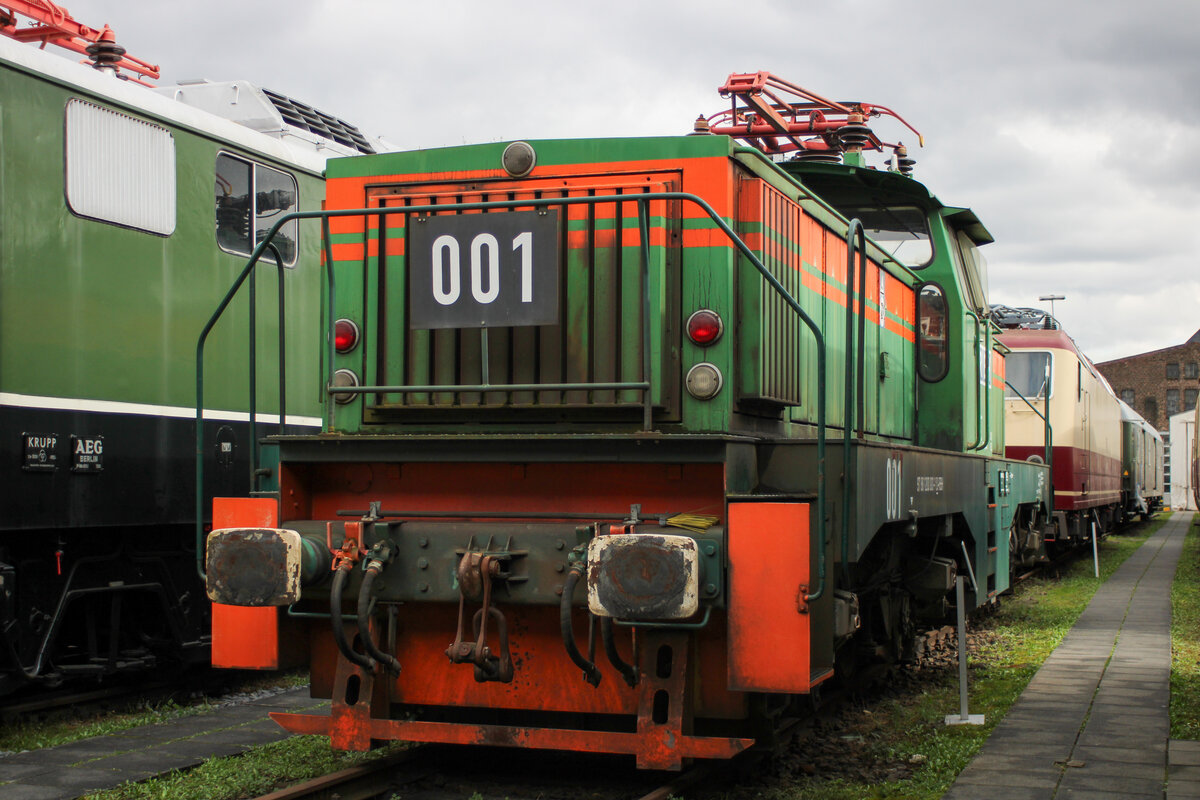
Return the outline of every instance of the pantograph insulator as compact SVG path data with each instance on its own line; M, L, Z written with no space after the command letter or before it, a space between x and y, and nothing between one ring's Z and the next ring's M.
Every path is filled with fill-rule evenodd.
M867 144L870 138L871 132L869 128L865 125L852 123L844 125L837 130L838 139L843 147L848 148L860 148Z
M836 150L812 150L806 149L798 152L794 160L815 163L824 163L837 164L841 163L841 152Z
M94 68L102 70L106 69L115 71L119 63L126 52L125 48L113 42L101 40L87 46L86 51L93 64Z

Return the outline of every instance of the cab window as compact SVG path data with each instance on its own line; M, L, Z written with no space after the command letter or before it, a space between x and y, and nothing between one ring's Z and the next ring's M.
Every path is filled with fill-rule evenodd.
M1005 377L1008 384L1005 389L1005 397L1018 397L1017 393L1029 400L1046 397L1047 371L1051 364L1051 353L1044 351L1013 351L1005 358Z
M918 363L918 372L921 378L929 382L938 382L948 373L949 362L948 315L946 298L943 290L937 283L923 283L918 289L918 329L917 333Z
M899 262L909 267L920 268L927 265L932 260L933 250L925 213L917 207L890 206L886 207L856 207L838 209L849 219L857 218L862 222L866 235Z
M966 233L959 230L956 234L956 250L953 260L960 284L969 303L978 312L986 313L989 308L987 296L987 265L986 260L978 248Z
M221 250L238 255L249 256L253 248L263 239L280 216L298 210L298 189L294 177L288 173L223 153L217 156L215 184L216 236ZM294 266L296 259L298 232L298 220L289 220L272 241L279 251L285 266ZM269 253L263 257L273 261Z

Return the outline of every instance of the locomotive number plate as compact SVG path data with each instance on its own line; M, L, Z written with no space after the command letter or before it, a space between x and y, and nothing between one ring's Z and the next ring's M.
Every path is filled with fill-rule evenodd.
M495 327L558 324L560 314L559 303L558 210L539 210L514 212L433 216L411 220L408 245L409 327L416 329Z

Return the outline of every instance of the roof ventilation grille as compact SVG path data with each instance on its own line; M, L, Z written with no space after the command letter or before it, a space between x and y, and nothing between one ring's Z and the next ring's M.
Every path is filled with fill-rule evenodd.
M310 132L365 154L374 154L375 150L368 142L357 127L322 112L308 105L263 88L264 93L280 113L287 124Z

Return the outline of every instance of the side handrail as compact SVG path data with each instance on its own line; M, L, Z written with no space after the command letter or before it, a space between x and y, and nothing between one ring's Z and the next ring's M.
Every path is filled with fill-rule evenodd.
M248 291L249 309L248 337L250 341L249 348L249 397L250 483L251 493L258 490L261 476L258 466L257 432L256 363L257 340L256 331L257 310L256 295L256 272L250 278ZM278 381L280 430L284 427L286 410L286 370L285 361L286 343L284 317L285 313L285 296L284 265L279 251L273 243L268 243L267 247L271 252L277 266L278 286L278 326L279 346Z
M203 522L203 349L208 335L282 227L293 219L322 219L328 314L324 324L326 350L324 384L327 397L335 393L332 381L334 359L332 330L334 323L335 298L329 220L336 217L403 215L441 213L455 211L542 207L608 203L638 203L643 292L643 381L636 382L582 385L593 388L635 389L643 391L645 428L649 430L651 409L649 292L648 287L649 255L648 219L650 202L675 201L692 204L703 211L813 333L817 345L818 375L817 432L817 516L821 530L821 546L818 552L818 589L804 596L807 603L822 598L826 583L825 551L827 543L825 517L826 343L818 325L722 217L702 197L686 192L646 192L641 194L527 199L434 205L292 212L279 217L251 253L246 265L202 331L197 346L196 465L196 553L198 573L204 579ZM447 386L411 387L370 386L336 387L336 393L395 393L411 391L471 391L484 388L490 391L522 391L526 386L513 384L478 387ZM541 390L567 388L571 385L536 384L528 387ZM331 408L326 418L333 418Z
M1049 469L1048 492L1048 509L1052 511L1054 494L1053 483L1054 479L1053 462L1053 437L1052 426L1049 420L1050 388L1049 378L1050 374L1050 367L1047 363L1045 375L1046 398L1045 396L1046 413L1041 412L1014 386L1005 378L1005 384L1036 414L1044 420L1044 461Z
M195 533L197 568L200 578L206 581L203 546L203 355L207 337L248 277L253 274L263 253L269 250L274 258L278 276L279 394L279 417L281 431L286 421L285 360L286 345L285 328L284 261L272 240L281 225L276 223L268 234L255 248L248 262L202 330L197 343L197 373L195 456L196 476L195 480L196 512ZM252 493L257 487L259 478L257 436L257 418L256 330L257 310L255 281L251 280L248 292L249 318L249 352L248 356L249 376L249 483Z
M846 236L847 251L846 338L844 373L843 454L843 478L841 536L841 566L848 579L850 531L850 442L854 430L859 440L864 437L865 312L867 259L865 230L861 220L855 218L850 221ZM856 251L858 255L857 284L858 306L855 307L856 285L855 255ZM857 352L854 347L854 322L858 321Z
M992 348L991 332L991 322L970 310L970 314L974 323L975 337L975 352L976 372L972 379L976 386L976 422L977 432L975 440L968 449L973 452L984 449L991 443L990 411L991 369ZM980 389L979 373L984 372L984 380ZM983 341L979 340L981 327L984 331Z

